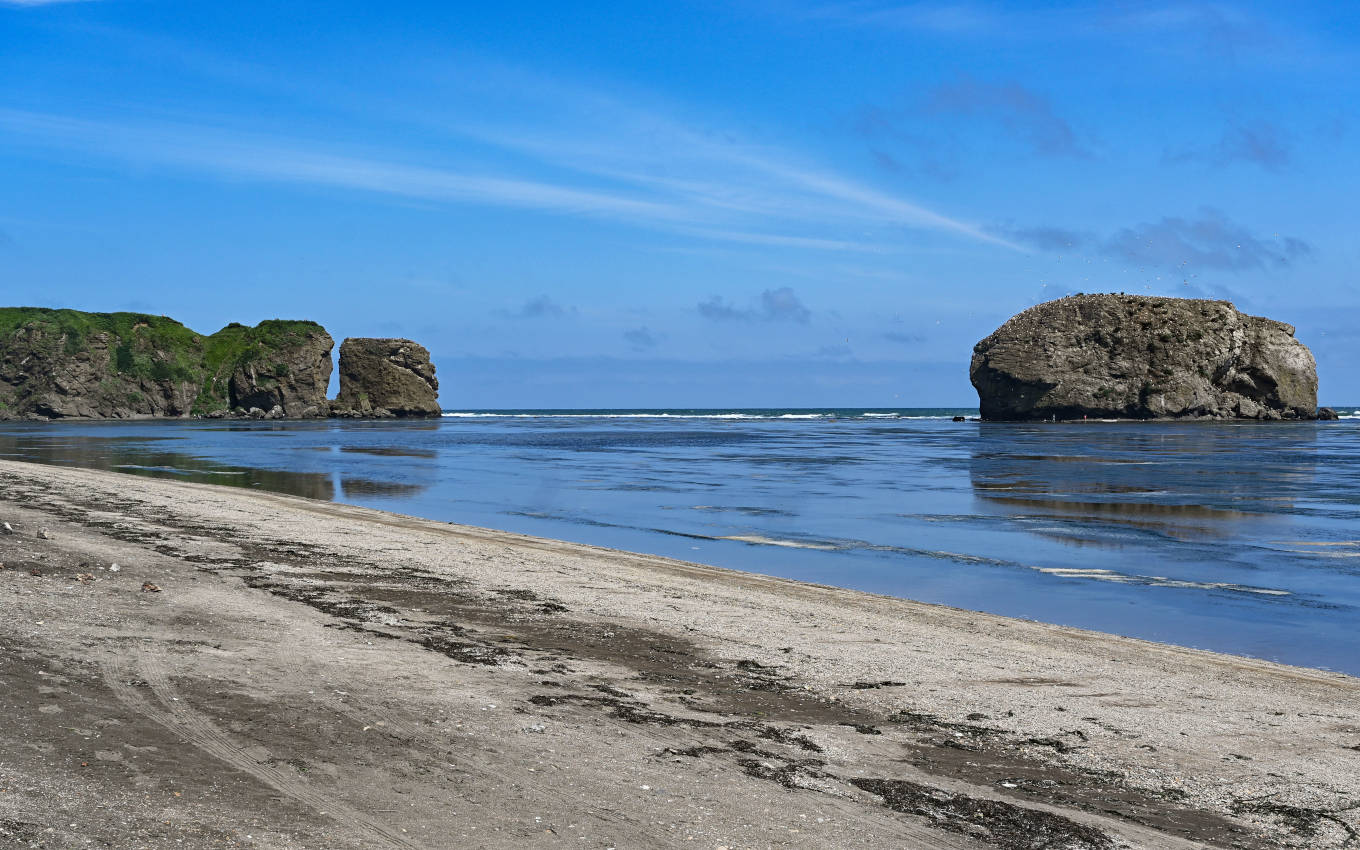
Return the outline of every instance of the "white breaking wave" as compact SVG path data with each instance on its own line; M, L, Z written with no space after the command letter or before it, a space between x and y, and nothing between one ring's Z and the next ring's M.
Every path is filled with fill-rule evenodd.
M1225 591L1278 597L1294 595L1291 591L1281 589L1258 587L1228 582L1199 581L1175 579L1169 577L1121 573L1111 569L1042 567L947 551L905 550L889 546L876 546L859 541L805 541L766 537L757 533L709 538L757 545L830 551L841 551L859 548L877 549L883 551L909 551L914 554L944 558L960 562L970 562L1012 567L1021 567L1059 578L1083 579L1142 586Z
M1228 582L1199 581L1175 579L1169 577L1121 573L1111 569L1043 567L954 552L906 549L890 546L879 546L859 541L811 541L769 537L757 534L744 534L713 537L708 539L732 541L755 545L828 551L842 551L863 548L884 551L899 551L963 562L981 563L1007 567L1019 567L1060 578L1083 579L1142 586L1226 591L1278 597L1294 595L1291 591L1273 588L1258 587Z
M246 471L227 471L192 469L183 469L166 466L151 466L136 464L126 463L116 465L112 468L119 469L164 472L180 475L209 475L238 476L245 475Z
M440 416L447 418L547 419L691 419L714 420L821 420L854 419L933 420L953 420L953 415L912 415L892 413L869 413L841 415L830 413L790 413L768 414L732 413L547 413L442 412Z
M747 420L763 420L787 418L805 418L809 419L834 418L831 414L799 414L765 415L731 413L719 414L642 413L493 413L445 412L440 415L446 418L502 418L525 419L561 418L570 419L686 419Z
M1064 578L1078 578L1148 586L1214 590L1223 590L1273 596L1292 596L1290 591L1279 589L1255 587L1225 582L1210 582L1179 580L1166 577L1125 574L1107 569L1053 568L1035 568L1039 572Z
M809 549L827 551L835 551L843 547L830 544L814 543L764 537L759 535L734 535L730 536L721 536L714 539L780 547Z

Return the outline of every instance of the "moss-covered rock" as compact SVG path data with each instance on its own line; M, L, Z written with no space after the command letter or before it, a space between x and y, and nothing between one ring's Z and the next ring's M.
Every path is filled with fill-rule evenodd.
M334 341L321 325L306 321L267 320L252 328L239 325L230 325L208 338L205 348L206 381L204 388L204 407L226 403L231 409L272 411L277 406L287 418L327 417L329 410L326 396L333 366L331 356ZM217 395L224 386L226 396Z
M298 321L266 321L253 328L232 324L215 334L203 336L167 317L128 312L97 313L39 308L0 308L0 419L188 417L256 407L268 411L277 406L281 415L294 418L327 415L326 388L331 372L332 339L318 323Z
M1294 337L1294 328L1284 322L1241 314L1230 302L1107 294L1074 296L1038 305L1017 315L975 346L969 376L979 395L982 418L1002 420L1069 419L1086 416L1135 419L1196 417L1256 419L1311 419L1316 417L1317 375L1312 353Z

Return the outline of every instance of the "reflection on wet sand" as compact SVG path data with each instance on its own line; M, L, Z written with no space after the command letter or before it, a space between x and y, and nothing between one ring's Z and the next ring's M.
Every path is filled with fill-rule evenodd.
M76 437L47 430L23 428L0 434L0 456L43 463L116 471L128 474L253 488L330 501L340 498L397 498L418 496L428 490L431 483L412 483L375 476L347 474L333 470L331 464L312 470L289 470L219 462L168 447L176 441L186 441L186 437L154 434L107 434L83 432ZM345 454L394 459L388 462L403 466L393 477L423 477L433 481L431 461L438 459L437 450L415 446L350 444L338 446L320 445L286 446L289 451L300 449L326 454L336 449ZM253 437L287 437L322 430L314 423L238 423L195 427L196 432L247 432ZM368 429L356 428L362 435Z
M335 486L328 473L285 471L221 464L187 454L161 450L157 444L166 438L152 437L111 437L82 435L80 441L51 440L20 433L16 434L0 434L0 455L14 459L58 465L69 465L145 476L261 489L315 499L330 500L335 499Z
M1059 498L1034 498L1018 496L1000 496L988 494L984 497L992 504L1014 508L1013 513L1073 519L1087 519L1161 533L1177 539L1193 539L1226 536L1228 524L1252 518L1264 519L1263 515L1228 509L1222 509L1200 504L1188 504L1124 501L1097 502ZM1080 543L1098 546L1102 541L1089 540ZM1054 535L1065 541L1072 538Z
M421 484L387 481L379 481L367 478L353 477L342 477L341 482L341 490L344 498L351 498L361 496L400 497L408 497L417 495L429 489L430 484Z
M419 449L403 447L377 446L341 446L339 451L347 453L356 453L388 457L406 457L432 459L437 458L438 454L434 449Z
M1200 541L1239 535L1246 526L1273 523L1303 495L1315 478L1315 462L1297 444L1315 441L1316 430L1307 427L1267 434L1228 425L1199 423L1182 425L1138 425L1118 428L1022 427L983 429L970 457L970 480L981 511L1015 519L1019 528L1069 546L1124 548L1130 541L1110 532L1110 526L1134 529L1177 540ZM1272 463L1268 449L1277 449L1283 432L1296 444L1288 463ZM1271 441L1257 458L1245 459L1262 436Z

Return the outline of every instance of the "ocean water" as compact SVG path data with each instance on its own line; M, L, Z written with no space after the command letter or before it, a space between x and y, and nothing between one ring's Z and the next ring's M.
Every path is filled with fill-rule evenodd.
M275 491L641 552L1143 638L1360 674L1360 411L1343 407L1344 420L1330 423L1132 423L1012 424L951 421L976 410L452 411L437 421L185 422L11 424L0 427L0 456Z

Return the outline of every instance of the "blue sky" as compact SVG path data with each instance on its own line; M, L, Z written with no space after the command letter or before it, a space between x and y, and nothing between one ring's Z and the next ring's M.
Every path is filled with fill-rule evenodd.
M1354 198L1360 197L1360 40L1350 4L862 2L488 3L205 3L164 0L0 1L0 302L168 314L201 331L273 317L314 318L340 337L407 335L432 349L446 407L783 406L975 405L966 370L973 343L1021 308L1071 292L1114 291L1231 299L1242 309L1293 323L1318 357L1323 403L1360 401L1360 298Z

